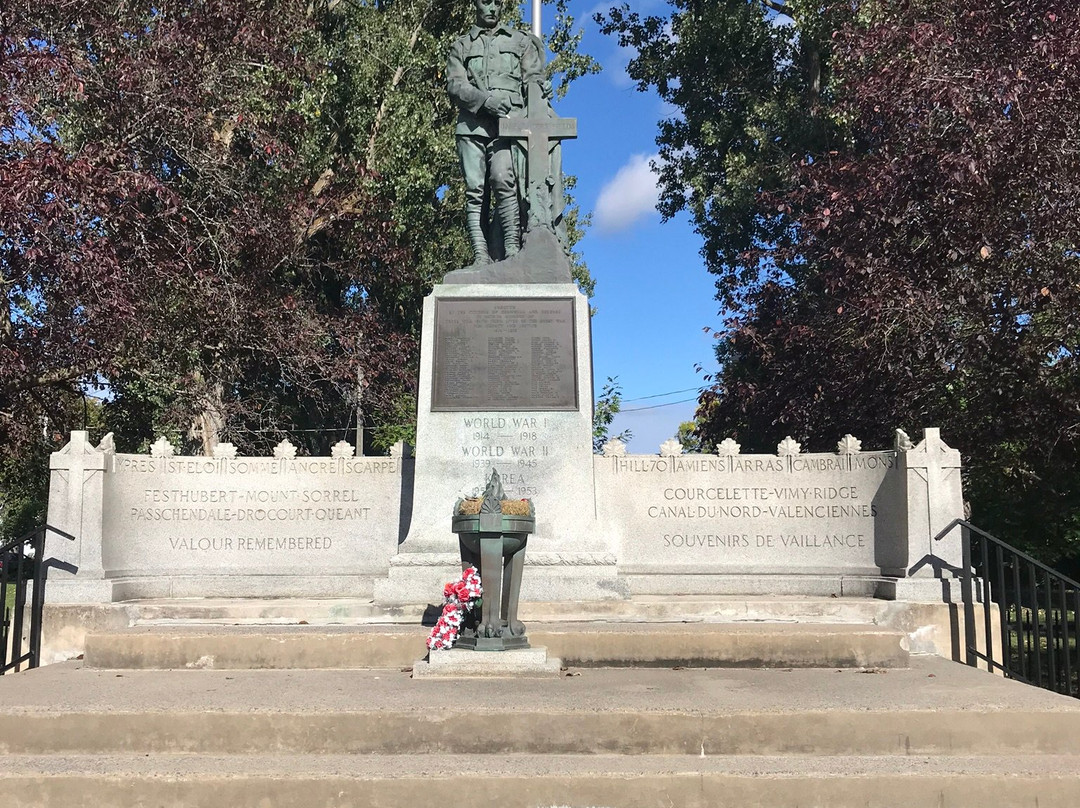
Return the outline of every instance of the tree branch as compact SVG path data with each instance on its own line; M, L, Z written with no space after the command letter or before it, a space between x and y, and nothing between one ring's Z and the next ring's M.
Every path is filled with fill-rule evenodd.
M296 245L299 246L313 237L335 221L343 217L361 212L360 202L362 198L361 194L355 193L345 198L341 204L334 212L327 214L321 214L313 217L308 226L297 236Z
M7 290L5 289L3 294L0 298L3 302L3 311L0 315L0 336L4 342L10 342L14 334L14 326L10 303ZM14 285L14 280L7 280L0 276L0 286L5 287Z
M811 115L817 117L821 90L821 58L820 51L815 44L810 44L806 51L806 66L808 74L808 91Z
M376 143L380 128L387 112L390 96L400 83L403 78L406 68L405 64L400 64L396 69L389 85L384 93L373 122L367 147L367 168L374 169ZM434 2L430 0L413 29L409 39L407 54L411 54L414 50L425 21L433 8Z
M86 374L91 369L87 367L73 367L40 374L35 376L25 377L19 380L6 382L0 388L0 394L6 397L30 390L42 387L54 386L69 382Z

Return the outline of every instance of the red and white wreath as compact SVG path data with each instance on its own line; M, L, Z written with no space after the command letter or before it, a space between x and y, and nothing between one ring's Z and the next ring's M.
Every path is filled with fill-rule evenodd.
M446 650L452 647L457 638L468 613L478 607L482 600L482 586L478 571L473 566L465 569L460 580L447 583L443 590L444 604L441 615L427 641L427 647L432 650Z

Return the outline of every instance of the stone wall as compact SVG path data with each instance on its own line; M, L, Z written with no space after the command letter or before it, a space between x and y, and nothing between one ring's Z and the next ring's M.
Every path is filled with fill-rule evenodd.
M54 457L49 522L80 537L74 547L57 541L49 552L79 571L73 576L57 569L50 577L50 601L58 598L119 600L138 597L245 596L363 596L372 594L374 578L384 575L408 522L411 505L411 457L192 457L129 455L88 446L84 433L74 433L71 444Z
M624 598L636 594L773 594L868 595L913 600L947 600L949 579L959 560L958 530L941 540L935 538L962 510L958 453L941 442L937 430L928 429L917 447L901 439L891 450L864 452L850 436L831 454L804 454L792 440L781 444L776 455L742 455L731 441L711 455L683 455L669 442L660 455L628 455L613 443L605 456L589 456L591 486L562 488L560 525L580 526L581 536L535 537L529 544L525 600ZM401 452L392 457L330 457L176 457L158 447L157 456L116 454L108 440L96 448L80 432L52 459L49 523L78 537L77 542L50 541L49 553L57 559L46 593L51 602L87 603L151 597L244 596L372 597L387 604L433 600L456 564L449 524L453 496L439 506L414 487L415 460ZM425 513L445 512L446 545L423 553L407 551L415 500L425 501ZM472 490L482 480L472 477L455 482L460 494ZM411 583L394 585L395 575Z
M902 557L905 485L897 452L870 452L855 455L735 456L684 455L664 457L603 457L597 464L597 499L601 506L601 521L612 525L616 533L620 570L654 592L659 585L672 592L693 584L695 576L727 576L731 587L754 576L819 576L829 592L840 588L842 578L863 579L902 574ZM650 575L677 579L648 583Z

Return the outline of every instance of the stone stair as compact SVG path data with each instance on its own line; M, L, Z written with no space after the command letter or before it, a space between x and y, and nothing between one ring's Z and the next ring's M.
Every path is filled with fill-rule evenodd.
M585 602L522 603L521 612L534 645L551 645L550 651L576 665L633 665L903 666L908 653L950 653L961 633L946 605L911 605L869 598L665 596L637 596L632 599ZM92 664L104 667L186 667L205 656L214 657L217 667L245 667L242 657L265 659L261 667L348 667L410 664L424 652L417 642L423 617L433 620L435 607L428 604L383 608L366 599L180 599L135 601L89 606L54 604L47 606L43 658L48 664L85 655Z
M589 623L529 624L529 641L572 667L680 666L693 667L866 667L899 668L908 666L907 636L895 629L847 623ZM302 626L150 625L87 635L85 645L86 666L110 669L355 669L385 667L408 667L426 654L424 643L429 629L414 625Z
M516 808L641 808L670 805L718 808L871 808L1080 805L1080 703L923 653L928 618L948 636L947 611L860 598L639 596L629 601L522 604L531 642L564 661L563 676L547 679L413 679L412 665L424 655L424 606L381 608L364 599L166 600L108 604L93 614L71 612L92 626L79 640L85 658L0 679L0 783L6 808L29 806L181 806L398 807L455 802Z
M878 624L886 622L897 606L889 601L871 598L783 596L761 597L729 596L638 596L633 598L590 601L521 602L520 618L528 623L581 622L646 623L747 622L817 622ZM417 624L430 608L427 603L404 606L381 606L366 598L274 599L183 598L142 600L108 605L112 609L122 613L130 625L292 625L299 624L320 625Z
M0 783L6 808L69 806L256 806L381 807L455 803L512 808L687 806L691 808L898 808L902 806L1071 808L1080 803L1080 703L935 657L913 656L905 668L572 668L553 680L415 680L398 667L343 670L171 670L95 669L77 661L0 678Z

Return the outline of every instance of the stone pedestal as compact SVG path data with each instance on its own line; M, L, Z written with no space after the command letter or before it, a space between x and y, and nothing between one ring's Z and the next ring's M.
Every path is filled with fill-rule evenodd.
M524 625L518 618L521 583L528 537L535 527L535 518L529 515L508 515L494 510L501 505L502 494L497 473L493 471L485 495L483 506L490 506L492 510L469 515L454 515L452 529L459 538L463 566L478 569L483 588L480 620L474 631L462 631L457 646L482 651L497 651L529 648Z
M957 602L960 598L958 573L962 568L962 534L959 526L947 531L951 523L964 517L960 453L943 442L938 428L925 428L923 440L913 448L899 452L900 468L904 476L906 512L905 522L907 558L896 580L884 582L877 594L881 597L917 602Z
M448 650L430 652L428 661L421 660L414 664L413 678L475 678L498 677L531 678L556 678L560 676L561 662L558 658L549 658L545 647L490 652L485 652L456 648Z
M46 596L51 602L107 602L113 600L113 582L107 580L103 560L103 524L105 475L113 452L105 446L98 448L90 444L87 431L73 431L68 444L50 457L50 485L47 521L50 526L72 536L73 541L51 531L46 536L45 557L54 560L47 573Z
M547 591L546 577L560 599L598 599L617 596L615 560L609 539L597 525L593 477L592 436L593 389L588 301L573 284L489 284L440 284L424 302L413 507L407 537L392 560L389 578L375 583L375 601L384 604L414 603L438 597L443 582L458 575L458 538L447 528L450 511L458 498L480 492L472 490L494 467L499 471L508 498L532 498L538 514L535 533L530 539L529 564L545 568L536 577L530 572L522 598L549 600L556 596Z

